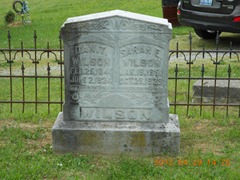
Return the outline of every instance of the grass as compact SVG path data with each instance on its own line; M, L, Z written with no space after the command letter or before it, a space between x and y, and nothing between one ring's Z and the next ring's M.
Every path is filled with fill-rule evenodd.
M73 154L59 155L54 154L51 147L51 129L59 111L59 105L51 105L51 114L48 114L46 105L39 105L37 114L34 113L35 109L34 105L25 105L25 113L22 113L22 105L13 105L14 112L9 114L9 106L1 104L0 109L0 153L2 158L0 160L0 177L7 179L233 179L240 176L239 165L240 159L239 132L240 124L237 111L233 108L229 109L230 118L226 118L225 108L217 108L214 119L212 116L212 107L204 107L202 116L199 115L199 107L190 107L189 114L186 115L186 107L177 107L177 113L179 117L181 129L181 154L176 157L170 157L166 155L155 157L140 157L134 158L126 156L115 156L111 157L105 156ZM202 62L206 67L206 76L213 76L214 65L208 60L198 60L192 66L192 77L200 77ZM233 72L235 77L239 77L239 63L236 61L225 61L219 68L219 76L227 77L227 68L229 62L233 67ZM179 81L178 90L178 101L182 101L186 102L186 92L187 80ZM27 99L34 99L34 80L27 78L26 85ZM41 93L37 96L44 101L47 97L46 89L47 79L39 79L38 83ZM9 99L9 80L5 80L1 79L1 98ZM51 93L53 98L59 97L59 82L53 80L51 83ZM14 98L21 100L21 81L14 81ZM185 63L179 63L179 77L184 77L188 76L188 68ZM169 81L169 97L171 101L174 93L174 82ZM170 63L169 72L170 76L174 76L175 63ZM13 69L18 70L15 66L20 67L21 63L13 63ZM171 107L171 113L173 113L173 107ZM30 68L30 64L25 67Z
M32 48L34 45L34 32L36 29L37 35L37 47L47 47L47 43L50 42L50 47L53 48L59 47L59 40L58 40L60 28L67 18L77 16L93 13L101 12L110 10L119 9L153 16L158 17L162 17L162 5L160 0L133 0L129 1L125 0L90 0L92 1L83 0L79 1L75 0L63 1L65 0L56 0L43 2L38 0L27 0L30 8L30 16L32 23L28 25L14 24L6 25L4 21L4 17L9 10L13 11L12 6L12 1L7 1L1 4L0 17L3 17L0 20L0 47L8 47L7 31L11 32L12 47L15 48L19 47L22 40L24 43L24 47ZM170 45L171 49L175 48L176 42L180 43L181 48L188 48L189 44L186 40L190 32L192 32L194 44L195 44L194 48L198 48L205 44L207 48L215 48L215 41L206 41L199 38L193 33L193 28L179 27L173 27L173 38ZM223 47L229 46L229 42L232 41L234 46L239 46L239 40L240 36L238 34L226 33L222 33L221 38L221 43ZM17 17L16 21L21 20L21 17Z
M13 42L12 45L14 47L20 47L20 41L23 41L25 47L33 47L33 34L36 29L37 33L37 39L39 47L46 47L47 42L51 42L50 47L58 47L58 41L59 31L62 25L66 20L67 18L77 16L93 13L101 12L105 11L118 9L140 13L154 16L161 17L162 13L161 1L157 0L133 0L129 1L125 0L89 0L91 1L83 0L79 1L75 0L63 1L65 0L42 1L36 0L28 0L30 11L30 16L32 23L28 25L24 26L13 26L15 25L6 26L4 23L4 18L0 19L0 47L8 47L7 36L7 31L10 30L11 32ZM0 17L3 17L10 10L12 10L12 1L7 1L1 4Z
M181 154L176 157L170 157L166 155L157 157L141 157L115 156L111 157L105 156L72 154L58 155L54 154L51 147L51 129L59 110L59 105L51 105L51 113L47 114L46 105L38 105L39 112L35 114L35 106L31 104L25 106L25 113L22 113L22 105L13 105L13 113L9 113L9 105L0 104L0 179L7 179L192 179L235 179L240 177L240 140L238 110L230 108L231 117L226 119L225 108L218 108L213 119L211 107L204 107L202 116L199 115L199 107L192 107L186 116L186 107L177 107L181 129ZM89 1L85 0L78 1L74 0L65 1L61 0L56 0L43 2L38 0L28 0L29 4L32 23L29 25L5 26L3 18L0 22L0 47L8 47L7 30L11 30L12 40L12 47L20 47L20 41L24 41L24 47L33 47L33 31L37 31L38 47L45 47L49 40L51 47L58 47L59 30L64 21L69 17L115 9L121 9L161 17L162 13L161 2L157 0L133 0L129 1L123 0L93 0ZM181 49L189 48L188 35L192 28L180 27L174 27L171 48L175 48L175 44L178 40ZM205 76L213 76L214 66L211 61L199 60L192 65L192 77L201 77L201 64L205 64ZM227 77L227 70L228 64L232 64L232 77L239 77L239 63L235 60L226 60L219 67L219 76ZM224 33L220 40L221 47L228 47L229 41L233 40L235 45L239 46L239 35ZM193 34L193 48L199 48L205 43L208 48L215 48L215 41L204 41ZM9 80L1 78L0 95L2 99L9 99ZM46 89L47 79L38 79L39 91L38 98L45 101L47 97ZM35 99L34 88L34 80L26 79L26 99ZM15 100L22 100L22 82L15 79L13 91ZM179 86L178 101L186 101L186 81L180 81ZM51 98L59 98L59 82L51 80ZM188 77L188 69L185 62L177 61L179 69L179 77ZM7 1L1 4L0 17L4 16L12 6L12 1ZM18 75L21 71L21 63L24 59L14 62L13 69ZM174 90L174 82L169 80L169 97L171 101ZM10 65L0 59L0 72L6 70ZM174 76L176 62L170 63L169 75ZM26 73L31 74L32 62L25 63ZM41 62L39 65L41 69L47 69ZM39 71L46 76L46 70ZM174 108L171 107L171 114Z
M240 175L239 168L240 153L239 148L239 132L240 124L238 120L232 119L216 119L206 120L208 119L185 118L181 116L180 120L181 126L181 155L177 157L162 156L160 157L141 157L133 158L126 156L111 157L105 156L72 154L60 155L55 155L52 150L51 145L51 129L54 119L50 119L33 123L30 119L25 123L13 120L1 120L0 139L0 151L1 155L0 172L0 177L7 179L215 179L234 179Z
M170 49L176 49L176 44L178 41L179 45L179 49L180 49L184 50L189 49L189 36L191 33L192 39L192 48L195 49L202 49L204 45L206 49L209 49L216 50L216 40L208 40L202 39L199 37L194 33L194 29L190 27L180 26L178 27L174 27L173 30L173 37L171 41L170 42ZM220 34L219 41L219 45L218 43L219 49L230 49L230 43L232 43L233 50L234 49L239 49L240 45L240 34L236 33L237 34L224 32Z

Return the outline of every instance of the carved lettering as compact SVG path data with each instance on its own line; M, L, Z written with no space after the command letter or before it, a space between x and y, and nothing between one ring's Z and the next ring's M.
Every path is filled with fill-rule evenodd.
M160 67L161 62L157 59L136 59L138 58L133 59L129 58L130 59L124 58L123 57L122 62L123 66L126 67L138 68L140 67L142 68L149 67L153 68L151 67Z
M120 80L120 85L137 85L142 86L157 85L161 85L162 83L162 79L158 78L160 79L156 78L139 78L135 77L137 78L127 77L121 77Z
M113 50L109 47L102 44L96 43L86 43L88 42L77 45L74 46L74 53L71 58L70 69L69 68L70 74L70 83L73 84L80 84L80 86L87 86L87 87L103 85L111 86L113 81L112 78L113 78L111 74L112 66L111 59L108 55L113 53L108 53Z
M136 120L137 116L137 112L134 110L129 110L128 112L128 116L130 120Z
M81 60L80 67L80 74L81 78L80 81L80 85L85 86L91 87L92 86L111 86L113 81L112 79L111 72L112 67L111 62L109 55L112 52L108 53L106 52L112 51L110 47L101 44L95 43L83 43L85 44L80 44L79 49L80 56Z
M81 120L113 120L127 120L131 121L135 120L146 121L150 121L151 117L151 110L149 109L121 109L99 108L81 108Z
M96 43L84 43L78 46L75 46L75 54L85 54L85 53L87 54L92 53L90 54L96 53L94 54L106 55L106 51L105 53L106 47L103 46Z
M129 46L125 48L122 48L120 54L121 58L123 58L130 55L134 55L143 54L150 55L154 53L154 51L151 47L144 45L135 45L133 46Z
M131 44L125 46L121 48L120 53L120 71L119 76L120 74L119 82L120 86L134 86L138 87L147 88L150 86L157 86L155 85L161 86L162 84L161 55L161 49L160 47L147 44Z
M149 111L143 111L140 115L140 120L149 121L151 118L151 112Z
M107 119L111 120L113 117L112 111L109 109L101 109L103 110L98 112L102 112L102 117L103 119Z
M70 83L73 84L79 83L80 80L79 75L80 77L79 68L79 58L75 56L72 57L70 63L71 61L70 74Z
M123 110L115 110L115 116L117 120L121 119L121 120L125 119L125 111Z
M160 70L158 69L136 69L130 68L124 69L123 67L120 71L120 75L131 76L141 76L139 77L145 76L143 77L150 76L160 76L161 74Z
M79 65L83 66L87 66L96 67L94 66L101 67L106 67L110 66L110 59L94 58L85 58L87 57L83 58L82 57L81 64Z
M83 110L82 108L81 113L80 115L84 118L82 119L91 119L93 116L93 111L95 110L88 108L90 109L85 109Z
M89 76L81 76L80 83L82 85L102 85L100 84L105 85L112 84L112 79L107 77Z
M73 22L63 27L63 34L65 46L64 50L65 64L64 70L66 79L65 94L67 96L63 111L66 118L70 113L74 120L110 121L165 121L165 115L169 112L161 107L167 106L167 53L167 48L171 33L167 31L167 27L150 22L146 22L129 18L111 16L107 18L79 21L75 26ZM70 108L74 106L74 111Z

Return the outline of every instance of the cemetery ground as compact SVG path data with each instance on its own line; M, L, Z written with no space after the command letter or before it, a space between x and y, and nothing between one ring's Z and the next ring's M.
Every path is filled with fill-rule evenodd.
M38 113L34 114L34 105L25 105L25 112L22 114L22 105L13 105L14 112L9 114L10 110L9 105L0 104L0 152L1 156L0 163L0 177L7 179L108 179L212 179L234 179L240 175L240 147L239 143L240 139L240 122L238 116L234 108L230 108L231 117L227 118L224 107L219 108L213 118L212 115L212 107L204 107L203 115L199 117L199 107L189 107L192 109L187 116L185 107L177 107L177 113L179 117L181 132L181 155L174 157L168 156L167 154L156 157L140 157L88 155L74 154L59 155L54 154L52 148L51 129L59 112L59 105L51 105L51 113L47 114L47 105L38 105ZM39 99L46 97L46 93L43 93L46 83L46 79L39 82ZM183 99L186 98L186 83L179 84L180 89L179 98ZM35 96L31 93L33 90L31 84L34 84L34 80L29 79L26 83L30 85L25 90L28 97ZM186 77L188 72L183 63L178 65L182 76ZM51 87L55 87L52 92L52 97L58 96L57 93L58 83L53 80ZM174 93L173 82L169 81L169 97L171 102L172 93ZM18 88L14 88L14 98L21 99L22 94L18 92ZM8 96L7 88L1 88L1 96ZM209 62L207 71L212 73L214 68L213 64ZM169 73L173 75L174 69L174 63L170 63ZM232 61L234 68L239 68L239 62ZM16 87L21 87L21 82L14 81ZM7 82L2 81L1 86L8 86ZM194 73L200 72L197 64ZM220 68L218 73L226 73L222 69ZM173 107L171 107L171 113L173 113ZM239 74L234 75L239 77Z
M208 114L201 117L192 113L191 117L187 117L184 113L178 113L181 127L181 154L176 157L172 157L165 155L154 157L138 157L116 156L87 155L75 154L57 155L53 153L51 146L51 129L55 119L54 115L56 112L51 115L37 114L32 114L29 112L22 117L16 113L11 115L5 114L9 118L1 118L0 125L0 152L1 156L0 163L0 177L4 179L201 179L235 179L239 177L240 159L239 131L240 125L239 119L235 119L225 118L218 115L214 118L209 118L212 116ZM6 112L1 111L1 114Z
M212 117L212 107L204 107L204 112L202 116L199 116L199 107L191 107L190 113L186 116L186 108L177 107L177 113L179 117L181 132L181 154L175 157L171 157L166 154L158 157L139 157L88 155L75 154L57 155L53 153L51 146L52 142L51 137L51 129L59 112L59 105L51 105L51 114L47 113L46 105L38 106L39 112L35 114L33 105L26 105L25 112L22 114L22 105L14 105L14 111L10 114L9 105L0 104L0 178L3 179L192 179L237 179L240 175L240 120L234 108L230 108L229 114L234 114L227 119L224 107L219 108L214 117ZM1 47L8 47L7 35L7 31L11 30L13 42L12 47L19 47L20 41L24 41L24 46L29 47L33 47L33 40L31 35L36 29L38 36L37 40L40 47L45 47L47 41L51 42L50 47L57 47L59 43L57 39L60 27L67 17L103 11L116 8L160 17L161 5L160 1L154 0L141 0L141 6L135 1L108 1L103 0L98 4L94 1L88 2L84 0L77 4L77 1L71 0L66 6L65 1L55 0L37 7L37 1L33 2L29 1L30 11L32 24L27 26L11 27L6 27L2 21L0 24L0 43ZM192 28L180 27L173 29L173 39L171 43L171 49L175 48L175 42L182 43L181 48L188 47L188 41L185 40ZM233 37L234 45L239 45L239 35L230 35L226 32L220 40L222 46L228 47L229 38ZM201 47L204 42L207 48L212 48L216 45L214 41L204 41L198 38L194 38L194 46ZM46 82L39 81L39 98L47 96L40 89L44 90ZM26 90L30 99L32 95L32 85L34 80L30 80L26 83L30 85ZM189 72L185 68L185 62L179 64L183 78ZM184 83L179 85L183 92L178 95L184 100L186 88ZM169 82L169 97L171 101L173 90L173 82ZM214 66L210 62L207 67L209 74L213 73ZM11 8L11 1L2 4L4 10ZM22 99L21 95L16 88L14 93L15 99ZM170 64L169 74L174 74L175 63ZM53 93L52 98L58 87L56 82L52 81ZM0 96L7 96L7 89L1 88ZM239 69L239 62L232 60L233 68ZM222 66L218 73L227 73L223 69L227 66ZM196 74L201 72L200 66L196 66ZM2 81L0 84L2 88L9 84ZM1 62L0 69L8 66ZM16 87L21 87L19 82L15 81ZM1 17L5 15L1 9ZM233 76L239 77L240 73ZM171 107L171 113L173 113L173 107ZM198 65L204 62L201 60ZM21 64L19 61L14 64ZM17 36L21 33L21 37Z

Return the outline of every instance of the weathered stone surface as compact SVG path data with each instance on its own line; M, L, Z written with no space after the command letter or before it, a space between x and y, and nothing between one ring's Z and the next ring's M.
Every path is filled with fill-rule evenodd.
M162 19L123 11L116 10L108 12L72 18L68 19L63 26L61 32L64 42L65 84L67 88L65 90L64 119L73 120L104 120L106 121L114 119L121 121L144 121L165 122L168 120L169 112L167 94L168 62L168 53L169 41L171 37L171 30L168 23Z
M63 110L63 114L60 114L52 130L53 140L53 149L57 152L72 152L106 154L118 154L127 152L130 154L138 153L144 155L156 155L165 152L175 154L179 153L180 133L177 116L169 115L168 90L168 63L169 43L171 36L171 25L164 19L124 11L117 10L78 17L68 19L61 28L61 36L64 41L65 100Z
M224 80L216 80L216 84L215 85L215 80L203 80L199 80L195 82L193 86L193 101L199 102L200 100L201 102L201 96L203 102L213 102L214 97L214 93L216 90L215 97L215 101L221 103L226 103L228 99L229 104L230 103L240 102L240 81L238 80L230 80L232 81ZM215 87L216 85L216 89L215 91Z
M180 148L180 132L178 120L178 116L174 115L170 115L168 123L163 123L133 122L111 121L106 122L104 121L93 122L95 121L64 121L62 113L60 113L53 127L53 150L58 153L66 153L70 152L75 153L79 152L83 154L94 154L115 155L124 154L136 156L140 155L149 156L159 155L165 153L173 155L179 154Z

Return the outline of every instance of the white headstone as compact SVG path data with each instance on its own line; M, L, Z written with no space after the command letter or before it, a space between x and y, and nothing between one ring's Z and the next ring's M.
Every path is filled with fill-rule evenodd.
M169 110L167 96L168 64L168 51L169 41L171 37L171 25L164 19L155 18L148 16L117 10L108 12L72 18L69 18L62 27L62 37L64 41L65 67L65 93L64 116L64 120L95 120L106 121L110 120L129 121L168 122Z
M168 65L169 43L171 36L171 26L166 19L159 18L118 10L112 11L71 18L69 18L63 25L61 31L61 36L64 41L64 59L65 81L65 101L63 109L63 115L57 123L58 125L64 122L60 128L71 129L80 134L70 135L62 134L61 136L68 137L73 136L75 144L83 137L83 129L93 132L95 128L96 133L110 131L117 137L116 144L123 144L116 150L108 153L113 155L117 152L125 152L124 147L135 149L127 139L131 138L132 130L143 133L144 136L149 136L148 131L159 132L173 131L177 136L176 146L179 146L179 127L173 128L169 124L178 126L177 116L169 116L168 89ZM96 145L96 140L86 140L91 146L105 149L110 148L103 144L110 144L113 140L104 140L102 144ZM151 145L151 137L144 140L151 148L155 148L157 153L164 151L156 148ZM76 145L76 151L85 152L84 146L80 144ZM99 141L100 134L97 134L98 142L103 140L106 134ZM64 138L54 138L54 142L63 143L55 139L62 139ZM151 153L148 146L145 154ZM122 133L129 135L122 139ZM175 148L173 151L178 152L180 148ZM58 151L62 148L54 148ZM54 130L59 129L56 125Z

